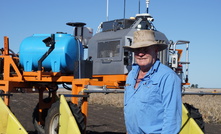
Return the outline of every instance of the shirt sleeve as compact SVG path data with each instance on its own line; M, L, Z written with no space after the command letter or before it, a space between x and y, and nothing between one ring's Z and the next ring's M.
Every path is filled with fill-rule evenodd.
M182 117L182 105L181 86L181 81L179 77L174 73L173 73L166 75L162 80L161 87L163 92L162 93L162 98L164 110L164 118L163 123L162 134L177 134L179 131L181 127Z

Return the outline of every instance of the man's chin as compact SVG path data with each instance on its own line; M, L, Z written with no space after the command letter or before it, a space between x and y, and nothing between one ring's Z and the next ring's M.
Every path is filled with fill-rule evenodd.
M140 68L150 68L151 66L151 64L145 64L141 65L143 64L140 65L138 64Z

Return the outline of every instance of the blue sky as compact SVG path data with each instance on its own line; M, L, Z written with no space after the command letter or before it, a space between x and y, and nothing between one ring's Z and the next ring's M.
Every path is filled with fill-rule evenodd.
M181 40L190 40L190 51L189 80L190 84L197 84L201 87L210 88L221 88L221 59L221 15L220 17L221 9L221 1L219 0L150 0L149 12L155 19L154 24L157 29L158 30L166 34L167 38L174 41ZM10 40L10 47L16 54L19 50L19 45L23 39L36 33L49 33L62 32L73 33L72 28L64 24L68 22L85 22L87 27L93 28L95 33L100 22L105 21L106 19L106 0L38 0L1 0L0 17L0 42L3 48L3 37L8 36ZM124 10L123 11L124 0L109 0L109 13L108 20L123 18ZM126 18L133 17L138 13L138 0L126 0ZM140 0L141 4L140 12L144 13L146 10L145 0Z

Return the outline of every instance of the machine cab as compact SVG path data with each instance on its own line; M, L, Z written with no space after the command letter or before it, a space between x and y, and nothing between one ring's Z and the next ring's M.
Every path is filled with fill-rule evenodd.
M96 33L89 41L88 46L88 57L92 57L93 63L93 74L96 75L120 74L127 74L131 69L132 65L134 62L134 58L132 52L127 51L123 49L123 46L128 46L132 45L133 39L133 35L134 31L141 30L152 30L155 32L156 40L161 40L165 41L169 46L169 42L168 40L164 34L156 30L152 23L153 19L150 15L151 14L138 14L134 17L129 19L120 19L109 21L103 22L100 27L100 32ZM168 49L165 50L161 52L160 52L158 57L161 61L164 64L168 64L168 57L167 55Z

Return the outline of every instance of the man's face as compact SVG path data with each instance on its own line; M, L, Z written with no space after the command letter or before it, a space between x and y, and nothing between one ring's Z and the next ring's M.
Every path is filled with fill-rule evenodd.
M142 68L145 69L150 69L152 65L153 65L156 60L157 54L157 48L154 46L149 46L151 47L147 47L135 49L135 51L134 51L136 63L140 66L141 70Z

